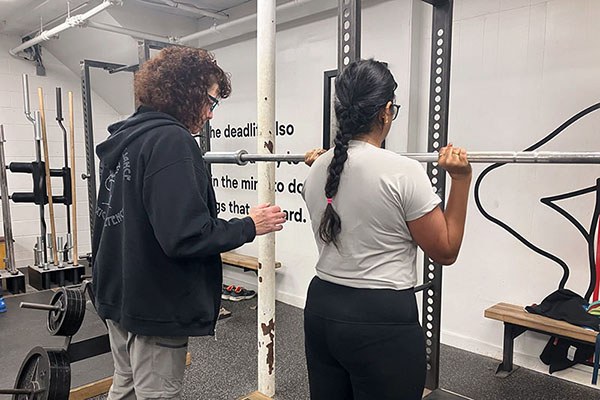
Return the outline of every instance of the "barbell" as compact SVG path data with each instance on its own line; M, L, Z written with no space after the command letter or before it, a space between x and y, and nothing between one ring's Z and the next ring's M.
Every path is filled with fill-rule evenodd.
M24 308L47 311L47 328L50 334L57 336L67 336L65 348L54 348L36 347L31 350L22 363L16 378L13 388L5 389L0 389L0 395L12 395L12 400L68 400L71 383L71 363L101 354L110 351L108 343L108 335L104 335L71 344L71 337L77 333L85 317L86 305L85 292L90 289L89 281L85 280L79 288L60 288L52 297L49 304L20 302L20 307Z
M54 336L73 336L80 328L83 322L85 316L86 304L84 293L82 290L77 288L74 289L62 287L53 296L49 304L29 303L21 302L19 307L24 308L48 311L47 324L47 328L50 334Z
M0 395L13 395L13 400L68 400L71 380L71 371L69 358L66 350L62 349L49 349L41 347L35 347L26 357L21 366L16 379L14 387L10 389L0 389Z
M507 151L492 152L482 151L480 152L468 152L467 157L468 161L472 163L528 163L551 164L600 164L600 152L564 152L542 151L523 151L519 152ZM203 157L207 163L247 165L247 163L262 162L282 162L297 163L304 162L304 154L249 154L245 149L232 152L206 152ZM404 156L421 162L434 163L438 161L439 154L435 152L433 153L398 153Z

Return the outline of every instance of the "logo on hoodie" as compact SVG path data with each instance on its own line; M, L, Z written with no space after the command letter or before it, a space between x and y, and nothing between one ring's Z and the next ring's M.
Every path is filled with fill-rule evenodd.
M114 193L120 191L119 183L131 181L131 164L127 148L125 149L119 162L114 169L108 171L108 175L104 180L104 184L100 189L96 211L96 216L104 220L104 226L107 227L119 225L124 219L124 212L121 195L113 196ZM104 164L101 168L100 175L104 176Z

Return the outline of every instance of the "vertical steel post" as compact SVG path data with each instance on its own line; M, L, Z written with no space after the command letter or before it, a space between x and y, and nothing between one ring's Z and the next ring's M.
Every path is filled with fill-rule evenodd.
M345 66L354 61L360 59L361 35L361 0L339 0L338 35L338 73L341 73Z
M434 6L433 13L433 24L431 58L430 91L428 133L428 152L435 152L447 144L449 108L452 23L453 0L429 2ZM441 321L442 281L442 266L434 262L425 255L424 264L424 282L432 281L432 286L423 292L422 322L425 335L427 359L427 370L426 387L431 390L439 388L439 362ZM444 202L445 196L446 174L438 168L437 163L428 163L427 168L428 175L436 191Z
M96 190L95 153L93 127L90 72L89 66L86 59L80 63L81 68L82 90L84 128L85 140L86 162L87 170L86 174L88 190L89 221L90 225L90 240L94 241L92 239L94 228L97 192Z
M257 95L258 132L257 149L258 153L271 154L275 153L275 90L276 72L275 68L276 52L276 0L258 0L257 7ZM258 390L265 395L272 397L275 392L275 232L259 237L258 242L259 246L258 257L259 261L258 282ZM260 204L266 203L275 204L275 163L270 162L258 164L258 199Z
M4 234L6 248L5 269L14 276L18 273L15 262L14 243L12 229L12 222L10 206L8 185L6 168L5 151L4 145L5 141L3 125L0 125L0 191L1 199Z

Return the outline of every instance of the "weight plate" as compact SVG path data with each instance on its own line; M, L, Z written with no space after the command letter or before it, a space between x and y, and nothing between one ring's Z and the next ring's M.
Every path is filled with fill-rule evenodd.
M73 336L80 328L84 318L86 305L85 297L82 291L78 289L72 289L62 288L55 293L50 302L50 304L61 308L58 310L49 311L47 322L47 328L51 335L60 336Z
M68 400L70 389L71 372L69 359L66 351L61 349L46 349L42 347L37 347L32 349L23 362L21 366L15 382L14 388L31 390L31 394L25 394L13 395L12 400Z

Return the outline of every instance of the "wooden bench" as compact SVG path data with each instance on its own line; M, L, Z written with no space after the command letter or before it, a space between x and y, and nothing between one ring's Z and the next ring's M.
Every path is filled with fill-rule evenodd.
M573 340L582 343L595 345L598 333L592 330L586 329L566 322L553 319L540 315L529 313L521 306L505 303L499 303L485 310L484 315L487 318L502 321L504 325L503 359L495 374L503 378L509 375L513 372L513 362L514 340L516 338L526 331L532 331L540 333Z
M245 271L253 271L258 272L259 267L259 263L257 258L255 257L232 252L221 253L222 262L224 265L228 265L237 267L241 268ZM275 266L276 269L281 267L281 263L276 261Z

